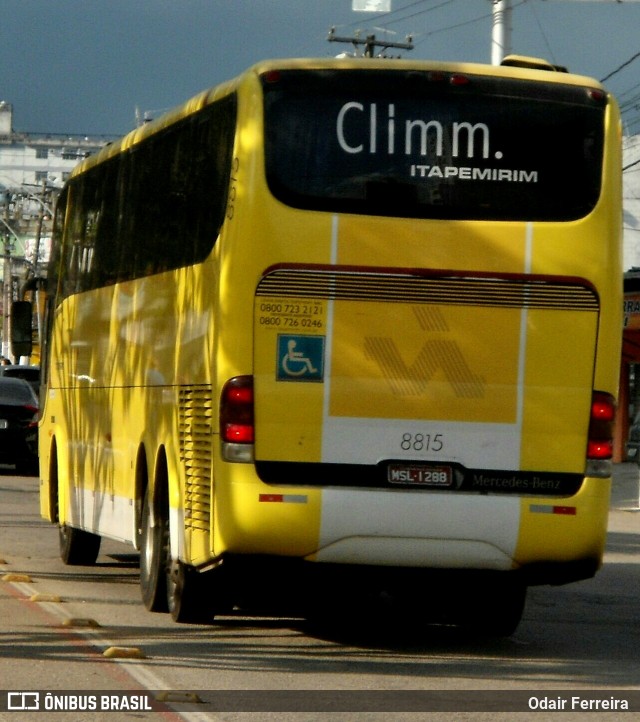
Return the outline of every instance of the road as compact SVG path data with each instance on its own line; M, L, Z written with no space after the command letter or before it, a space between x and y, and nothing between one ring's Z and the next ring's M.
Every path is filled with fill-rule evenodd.
M87 696L106 690L167 692L171 705L162 711L81 712L0 712L0 720L119 720L152 719L228 722L239 720L382 720L375 705L397 712L386 720L512 720L512 713L482 711L511 702L520 713L517 720L563 718L564 713L532 711L521 703L533 695L553 701L568 693L619 698L632 689L640 702L640 526L637 468L627 463L616 466L605 566L594 579L563 587L531 588L523 620L513 637L500 640L473 639L450 631L420 629L416 621L390 615L358 627L313 626L298 617L223 617L212 626L176 626L167 616L149 613L142 607L138 586L138 556L127 546L105 541L96 567L65 567L58 559L57 530L38 518L38 479L0 476L0 598L0 690L69 691ZM414 690L440 691L447 710L460 699L463 712L411 713L400 702L415 699ZM281 692L286 690L290 705L302 701L302 709L283 716ZM327 712L328 697L303 690L331 690L337 711ZM617 712L590 712L589 720L619 718ZM242 699L241 711L229 709L229 701ZM640 719L637 710L624 719ZM240 690L260 690L244 697ZM223 711L209 705L222 701ZM116 657L103 656L111 648Z

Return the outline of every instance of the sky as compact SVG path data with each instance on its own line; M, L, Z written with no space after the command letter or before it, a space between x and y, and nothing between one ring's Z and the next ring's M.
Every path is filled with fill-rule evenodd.
M351 47L327 42L329 28L334 25L337 34L351 36L357 31L401 42L411 33L416 48L404 54L414 59L491 62L492 0L391 0L390 14L353 12L351 0L0 0L0 99L14 105L14 131L120 136L136 125L136 113L155 116L203 90L234 76L261 59L284 57L330 57ZM620 98L629 128L640 133L640 57L633 59L640 51L640 1L602 2L591 0L512 0L512 52L546 58L575 72L601 79L610 76L605 85Z

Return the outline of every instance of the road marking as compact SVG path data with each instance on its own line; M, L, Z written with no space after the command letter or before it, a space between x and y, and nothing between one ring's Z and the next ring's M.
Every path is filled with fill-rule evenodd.
M109 655L114 663L145 690L162 692L160 701L170 707L174 704L189 702L196 703L201 701L197 694L183 691L174 697L175 692L144 663L145 658L127 656ZM38 604L37 608L43 611L54 620L58 620L67 632L72 632L89 644L103 651L112 648L124 649L107 638L99 629L104 629L94 620L88 620L94 624L76 625L80 618L74 617L72 612L61 604L47 601ZM187 722L222 722L222 718L209 712L181 711L172 708L160 714L167 720L183 720ZM38 593L32 585L30 575L12 575L18 577L28 577L31 582L17 581L8 582L13 589L20 593L19 600L28 601Z

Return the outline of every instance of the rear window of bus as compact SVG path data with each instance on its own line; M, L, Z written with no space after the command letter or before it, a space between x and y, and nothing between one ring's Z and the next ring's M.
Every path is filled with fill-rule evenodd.
M307 72L296 70L264 74L266 176L273 195L296 208L376 215L403 216L420 218L565 221L583 217L593 210L600 194L606 94L593 89L561 83L545 83L474 75L456 76L449 74L408 71L322 70Z

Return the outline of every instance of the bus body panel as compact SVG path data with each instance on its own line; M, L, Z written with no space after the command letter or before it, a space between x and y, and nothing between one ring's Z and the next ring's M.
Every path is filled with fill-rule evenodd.
M214 475L218 472L213 522L214 536L213 553L217 557L224 553L280 555L301 558L313 553L317 549L321 516L322 490L306 488L294 489L272 485L268 486L258 480L251 465L237 464L232 468L218 456L214 465Z
M595 356L596 345L603 336L614 338L618 312L615 282L620 252L596 240L599 233L616 235L616 221L608 217L608 204L600 204L588 218L558 228L552 224L423 221L302 212L273 203L261 176L251 178L245 221L261 231L255 259L264 276L280 265L311 268L333 264L364 273L390 269L452 269L451 245L455 244L455 271L462 274L568 276L578 293L555 309L497 309L423 306L395 302L380 313L375 302L335 301L323 297L268 294L257 281L253 308L254 322L253 374L256 392L256 459L305 464L371 464L401 455L389 451L389 437L401 444L407 418L421 420L419 432L432 439L446 430L453 441L450 461L475 463L485 469L523 469L583 475L587 425L593 387L617 393L617 360ZM381 520L372 514L371 534L351 535L349 515L341 528L335 506L324 499L350 494L346 489L329 490L335 466L328 467L322 483L310 482L302 465L297 478L288 476L283 487L275 473L249 493L245 503L224 504L226 508L254 509L251 530L244 522L232 533L233 514L224 514L227 533L217 537L216 555L227 551L252 553L261 548L319 559L375 563L386 554L373 549ZM603 479L590 482L601 487L597 503L585 504L583 495L541 500L554 480L529 478L525 484L538 486L534 499L488 497L493 504L506 503L514 530L509 544L495 543L490 532L478 545L500 550L495 568L514 568L543 561L563 561L572 554L585 559L601 558L603 511L609 483ZM416 362L426 341L410 329L422 330L420 324L434 336L453 335L448 365L463 367L458 398L452 391L454 374L434 369L432 386L440 392L440 402L424 413L413 394L394 394L391 383L383 378L384 354L391 348L392 364L399 379L418 387L429 374ZM322 532L314 539L317 522L307 524L308 534L278 541L279 514L309 516L308 499L322 485ZM353 493L368 510L374 498L408 499L427 510L435 492L371 491ZM463 396L486 379L489 361L493 367L485 413ZM305 369L306 382L298 381L282 367L292 340L298 371ZM425 525L424 538L450 539L452 550L463 535L451 524L449 537ZM407 554L404 564L437 565L433 552ZM565 504L581 511L572 527L553 510ZM403 558L404 530L389 546L388 560ZM364 342L364 337L392 339L375 360L375 347ZM222 462L219 495L226 485L222 478L240 478ZM547 538L556 540L536 550L534 540L544 527ZM561 353L569 328L574 352L570 358ZM603 195L618 195L614 175ZM243 470L239 476L255 487L255 476ZM444 505L467 502L444 496ZM357 540L358 552L349 551L350 540ZM431 452L427 460L437 462L442 456ZM605 161L613 168L617 150ZM461 555L473 567L473 553ZM272 524L265 518L277 509ZM581 308L583 291L589 307ZM235 480L230 487L242 495ZM587 250L584 238L594 238ZM406 534L414 542L424 537ZM492 346L485 340L489 327ZM490 483L482 476L478 486Z
M456 462L472 468L568 472L582 473L592 385L598 314L597 301L588 288L570 285L553 299L554 308L528 308L528 293L534 305L536 288L504 279L483 284L476 279L403 276L364 268L348 276L353 287L346 291L347 273L327 274L316 285L338 285L335 292L368 295L368 301L263 296L260 283L255 324L255 370L257 429L256 457L257 461L303 461L339 464L377 464L390 459ZM319 272L281 269L281 287L300 278L310 287ZM575 357L556 353L567 329L571 328ZM503 286L513 286L519 299L497 297ZM420 295L433 297L450 295L450 302L420 302ZM563 308L562 304L586 304L585 309ZM405 302L400 295L415 295L415 302ZM387 292L395 294L394 302L384 302Z
M577 577L571 566L584 561L587 577L602 560L610 479L584 476L592 390L617 395L621 325L619 153L615 104L609 103L600 201L585 217L566 222L437 219L376 216L293 207L275 198L265 176L265 135L261 75L281 66L267 63L210 97L236 92L238 109L224 221L208 258L189 266L66 296L54 310L48 389L41 424L41 509L44 517L136 544L144 485L153 490L167 469L172 556L194 567L209 567L229 555L273 555L331 564L512 571L542 566L536 581L566 581ZM224 383L237 376L253 377L255 425L254 463L234 463L224 458L218 411ZM121 145L123 153L207 106L206 93L158 126L139 130ZM558 83L557 75L500 68L499 75ZM77 170L69 188L118 153L112 149ZM361 67L352 62L314 61L290 66L332 69ZM48 476L56 449L57 484ZM594 84L568 75L567 85ZM390 67L372 60L372 70Z
M610 480L586 478L579 492L572 497L564 499L532 498L521 498L520 528L514 558L518 565L549 563L568 563L581 560L592 563L593 571L600 566L605 547L611 484Z
M135 499L132 493L140 449L144 450L149 484L153 485L158 451L163 448L169 469L172 514L184 516L184 504L190 508L186 534L174 536L175 548L189 549L189 557L203 561L210 557L211 440L214 429L209 359L213 355L202 350L212 348L211 298L216 289L210 262L195 270L181 270L132 283L120 284L70 297L58 307L52 353L59 361L51 370L46 412L52 424L41 447L48 458L52 439L56 440L60 499L59 522L75 525L105 536L136 543L137 523ZM49 504L50 493L43 484L42 505Z

